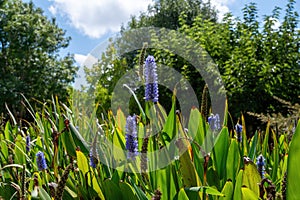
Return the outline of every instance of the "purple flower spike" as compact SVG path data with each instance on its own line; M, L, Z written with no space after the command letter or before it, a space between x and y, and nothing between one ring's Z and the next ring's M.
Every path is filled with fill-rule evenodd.
M91 150L89 155L90 159L90 165L92 168L96 168L98 161L96 157L95 156L94 154L93 156L93 150Z
M30 150L30 145L31 139L29 134L27 137L26 135L26 152L29 152Z
M210 117L208 117L208 122L212 131L216 131L220 129L221 128L220 125L220 119L218 114L214 115L212 113Z
M134 114L132 117L130 116L127 117L126 124L126 136L125 134L126 143L127 157L129 159L135 160L135 158L138 154L138 149L137 132L136 117Z
M146 59L145 64L145 70L144 74L145 76L145 97L146 101L158 102L158 95L159 97L158 90L158 83L157 78L158 80L157 72L157 68L154 57L149 55Z
M235 129L237 134L237 138L238 142L241 142L242 140L242 135L241 135L243 128L243 126L238 123L235 125Z
M47 169L47 166L44 154L43 152L39 151L36 155L36 161L38 166L38 170L41 171Z
M264 159L263 155L259 155L257 158L257 162L256 163L258 171L262 178L264 178L265 170L265 157Z

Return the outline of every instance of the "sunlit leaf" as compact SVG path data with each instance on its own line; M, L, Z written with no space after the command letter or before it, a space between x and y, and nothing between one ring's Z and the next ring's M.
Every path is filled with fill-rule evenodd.
M242 198L242 194L241 189L243 182L243 174L244 170L240 170L237 177L236 176L236 181L234 189L234 194L233 199L236 200L241 200Z
M233 196L234 188L233 184L231 180L230 180L226 182L221 192L221 193L225 195L221 197L220 196L219 200L232 200Z
M258 200L259 198L259 196L254 192L248 188L247 187L243 187L241 188L242 194L242 200Z
M300 183L299 185L300 175L299 171L300 161L299 157L300 153L300 119L299 121L294 134L290 145L288 160L287 173L287 182L288 180L287 189L287 199L291 200L296 199L294 200L299 199Z
M227 127L223 127L219 135L216 143L213 149L213 156L215 161L216 169L220 178L221 179L223 179L225 177L226 171L226 163L229 145L229 136L228 129Z
M244 165L243 180L242 184L254 192L254 194L258 195L259 197L260 192L259 188L259 184L261 181L261 177L258 171L256 166L251 160L247 160L247 158L244 158Z
M240 156L239 149L237 141L238 140L232 139L231 142L228 152L228 154L226 162L226 172L227 180L229 179L233 181L235 184L235 179L237 175L239 169L240 163Z

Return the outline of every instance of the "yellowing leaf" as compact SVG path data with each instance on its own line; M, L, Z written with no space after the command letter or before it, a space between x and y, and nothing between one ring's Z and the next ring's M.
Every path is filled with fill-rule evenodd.
M250 189L256 194L259 196L260 192L259 188L259 184L261 181L261 177L257 169L255 164L250 160L245 160L244 163L245 163L243 177L243 185Z

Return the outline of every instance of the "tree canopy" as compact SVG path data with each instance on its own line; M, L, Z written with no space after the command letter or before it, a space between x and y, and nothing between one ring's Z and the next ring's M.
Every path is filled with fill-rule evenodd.
M229 13L221 20L216 20L216 12L208 5L203 6L201 1L164 1L155 1L155 5L149 8L148 13L143 13L138 17L133 17L127 28L123 28L121 33L131 29L148 26L164 27L174 29L196 41L205 49L217 64L226 88L229 105L229 110L235 120L242 114L249 112L262 113L268 113L281 112L287 115L287 109L273 97L278 97L294 103L299 103L300 89L300 45L300 32L298 23L299 17L294 7L294 0L288 0L283 19L281 16L281 8L274 8L272 14L264 16L263 20L259 20L256 4L250 3L243 8L243 18L238 18ZM87 72L90 83L97 85L97 92L98 97L104 94L112 94L112 90L120 77L127 71L138 65L138 51L118 57L114 54L123 42L118 42L112 44L102 56L100 62ZM161 63L172 67L181 73L187 78L198 95L200 102L204 82L187 61L170 52L166 52L156 49L149 49L147 54L152 54ZM109 98L101 102L107 109L110 102ZM169 97L161 95L159 100L164 103ZM200 6L189 7L192 2ZM174 21L167 18L173 16ZM168 38L171 42L174 38ZM208 7L211 11L207 12Z
M77 69L74 65L74 61L73 56L69 55L62 57L59 56L59 50L68 46L70 38L65 36L65 31L58 27L54 19L48 19L40 8L36 8L32 2L28 3L24 3L19 0L0 0L0 80L0 113L5 111L5 102L13 112L20 111L22 96L19 94L22 94L29 99L33 98L41 101L49 99L53 96L58 96L62 100L66 99L68 95L67 89L74 78Z

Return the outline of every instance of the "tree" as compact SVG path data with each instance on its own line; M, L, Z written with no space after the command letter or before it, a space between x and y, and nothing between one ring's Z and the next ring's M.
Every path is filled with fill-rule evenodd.
M230 14L225 17L220 24L214 24L200 17L195 19L192 26L181 26L183 32L202 44L218 65L226 88L229 101L229 109L232 115L236 119L242 112L252 124L255 120L251 117L247 116L247 112L264 113L277 113L288 114L287 110L284 105L277 101L274 96L284 99L293 103L299 103L300 89L300 65L299 61L300 57L300 31L297 30L298 24L298 14L294 9L294 0L289 0L285 13L284 20L279 27L274 27L275 21L279 21L280 12L280 8L275 8L270 16L265 16L263 21L259 23L256 5L253 3L245 6L243 19L235 18Z
M149 6L147 12L139 14L141 16L133 16L131 20L126 27L121 27L121 39L126 31L143 27L160 27L174 30L178 30L180 28L181 24L179 20L181 15L185 12L186 18L186 22L191 25L194 19L201 14L205 19L213 23L217 22L216 11L211 5L209 1L206 3L200 0L160 0L154 2L153 6ZM123 74L129 70L139 66L139 58L140 50L136 50L125 54L120 57L116 56L116 51L126 45L122 39L113 42L102 56L99 63L95 64L92 69L86 69L87 79L88 83L93 87L89 87L89 93L97 95L96 99L100 99L103 101L96 102L106 109L110 109L110 102L113 91L117 82ZM148 48L147 54L155 55L155 59L162 64L173 67L180 72L184 73L185 72L192 76L194 73L189 73L191 66L183 59L169 52L159 52ZM172 92L165 88L160 87L160 102L165 103L164 107L168 109L171 105L169 101L172 94ZM192 81L192 85L200 96L204 83L201 78ZM143 88L137 91L139 99L143 99ZM109 98L102 98L103 94L108 94ZM194 78L190 77L186 77L191 80Z
M59 50L68 46L70 38L65 36L65 31L58 27L54 19L50 20L45 16L40 8L36 8L32 2L28 3L24 3L19 0L0 0L0 64L1 68L0 73L0 113L5 111L4 104L7 103L9 108L15 113L20 111L22 98L21 93L29 99L33 98L41 101L52 98L51 96L58 96L61 101L66 100L68 94L67 90L70 84L74 79L77 69L74 65L74 60L72 56L68 55L62 58L59 55Z
M298 21L299 19L298 14L294 8L294 0L289 0L287 4L283 21L278 28L274 26L275 21L279 21L280 15L280 8L275 8L271 16L264 16L263 20L259 21L256 4L251 3L243 8L243 15L242 19L234 17L229 12L219 23L212 18L207 17L205 12L198 11L196 16L188 14L192 12L190 9L179 9L183 4L182 8L187 7L183 0L180 5L175 2L165 5L163 1L158 1L162 4L154 5L154 12L148 15L144 13L138 18L133 18L129 25L129 29L132 29L148 25L157 26L164 26L163 20L168 18L168 16L181 11L176 22L170 21L173 25L167 24L168 28L173 28L186 35L200 44L209 54L217 64L226 88L227 94L229 101L229 110L233 117L234 123L240 116L242 112L245 115L249 125L258 122L246 113L250 112L261 113L263 114L280 112L284 114L289 114L286 108L273 97L275 96L293 103L299 103L300 89L300 66L299 62L300 58L300 34ZM200 101L202 90L204 86L204 81L185 59L179 57L169 52L158 49L149 49L148 53L154 55L158 62L162 63L175 69L184 75L190 82ZM135 51L125 55L122 70L126 71L133 68L138 65L138 56L140 51ZM100 72L104 72L107 68L111 77L115 74L121 75L120 68L116 68L111 65L107 65L102 62L98 65ZM105 87L103 81L108 85L114 87L115 82L111 78L105 79L101 79L100 84ZM181 42L170 35L161 43L172 41L172 43ZM118 58L110 60L106 55L105 63L117 63ZM115 43L115 49L123 46L122 41L119 43ZM158 46L161 44L155 42L155 35L151 40ZM159 97L164 102L170 97ZM111 55L110 58L117 58ZM87 75L91 78L91 73ZM163 14L166 18L161 17Z

